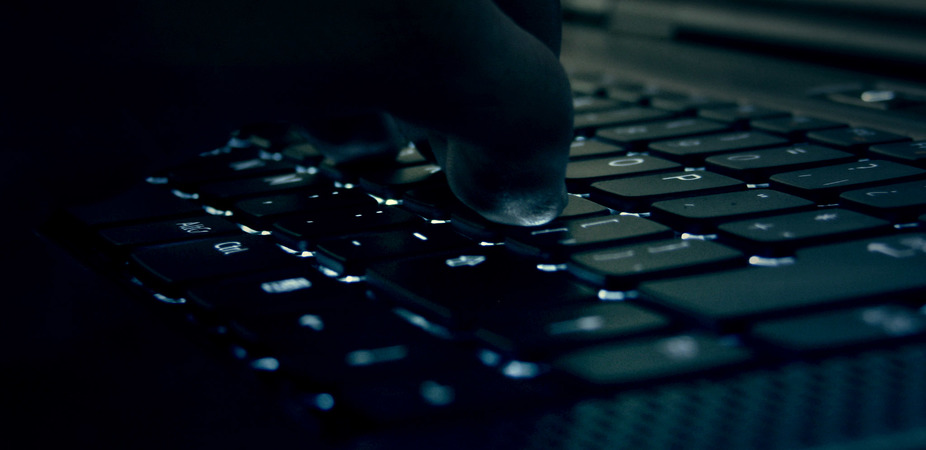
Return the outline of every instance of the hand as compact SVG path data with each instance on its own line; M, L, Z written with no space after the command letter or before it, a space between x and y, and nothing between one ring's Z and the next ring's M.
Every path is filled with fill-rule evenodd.
M67 52L92 77L101 78L96 87L134 114L167 145L183 145L183 136L220 126L233 127L252 121L281 120L305 125L328 156L339 161L355 160L394 150L397 138L427 137L454 193L461 201L490 220L508 224L537 225L553 219L565 204L564 172L572 133L571 100L568 82L557 57L560 36L559 7L557 0L355 0L351 1L237 0L177 2L145 0L102 10L102 18L85 26L101 28L85 30L93 46L78 38ZM194 105L181 115L176 112L185 101Z

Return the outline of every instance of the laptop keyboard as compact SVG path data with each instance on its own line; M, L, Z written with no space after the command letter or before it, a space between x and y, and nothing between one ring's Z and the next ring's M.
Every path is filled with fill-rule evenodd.
M561 217L546 226L523 228L493 224L460 206L449 191L439 169L410 145L392 164L333 166L283 126L266 124L241 129L223 147L156 174L127 193L97 203L72 207L52 224L68 246L111 270L118 278L227 345L232 355L282 388L305 409L325 415L344 414L356 422L388 423L436 415L489 411L505 405L543 405L691 377L723 377L739 371L817 359L915 340L926 336L926 143L891 133L750 105L669 92L626 83L597 84L588 80L576 80L576 136L567 173L570 202Z

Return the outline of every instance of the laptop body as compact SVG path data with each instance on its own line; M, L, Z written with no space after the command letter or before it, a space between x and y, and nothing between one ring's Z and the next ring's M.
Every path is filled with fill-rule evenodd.
M39 447L49 442L88 442L100 447L184 447L253 446L332 448L474 448L709 448L719 441L738 448L919 448L926 445L924 413L915 400L922 397L923 345L915 339L896 348L888 344L869 351L749 371L739 375L647 384L527 407L514 406L438 420L415 420L331 437L332 424L308 411L286 411L267 390L263 372L243 370L226 348L178 323L175 316L125 293L108 278L85 267L57 245L34 245L31 241L13 245L10 259L18 264L10 298L21 299L7 329L13 357L5 367L12 376L10 409L17 414L20 441ZM918 140L926 137L922 110L884 111L854 104L840 93L863 91L899 91L914 98L924 88L915 69L923 65L914 43L892 51L864 40L845 42L826 68L813 63L815 56L833 49L834 42L815 42L809 52L773 27L765 31L745 24L762 23L769 12L756 2L619 2L606 5L607 25L566 24L563 61L577 80L626 80L724 99L748 101L830 120L852 120L854 125L876 128ZM817 24L848 10L886 18L864 27L874 31L881 22L894 23L923 12L912 2L880 2L876 5L820 1L807 19L804 2L778 2L770 8L781 13L777 23ZM33 194L42 202L71 179L61 178L30 194L27 210L44 219L47 207L31 203ZM913 42L922 37L912 25L899 34ZM800 62L787 57L797 47L802 48ZM855 60L856 50L866 56L864 65ZM26 167L42 167L30 159Z

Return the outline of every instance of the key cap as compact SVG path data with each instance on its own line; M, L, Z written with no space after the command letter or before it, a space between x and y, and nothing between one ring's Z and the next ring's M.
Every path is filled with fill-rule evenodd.
M650 141L717 132L727 130L727 125L722 123L698 118L681 118L676 119L599 129L594 135L599 138L629 147L640 146Z
M575 160L585 158L607 156L625 152L622 147L596 140L590 139L576 140L571 144L569 156L571 160Z
M553 363L554 368L594 386L600 387L652 383L658 380L711 372L721 369L741 366L752 359L751 351L732 340L697 334L683 334L668 337L644 339L638 341L599 346L581 350L556 359Z
M401 167L390 170L380 171L367 174L360 177L359 184L365 191L384 199L398 199L408 190L421 186L426 189L429 184L446 182L439 166L435 164L421 164L407 167Z
M926 141L920 141L875 145L870 148L870 152L874 158L881 158L922 168L926 168Z
M664 91L660 88L656 86L629 82L622 82L618 83L609 83L605 88L606 97L632 103L643 104L649 104L651 97Z
M604 158L587 159L569 162L567 166L566 179L567 187L570 192L587 192L588 185L597 181L642 174L664 172L681 169L679 164L659 158L646 155L635 155L631 156L616 156Z
M740 190L746 187L741 181L721 175L704 171L675 172L618 179L593 183L590 190L590 196L592 200L622 212L645 212L649 210L653 202L702 194L720 193Z
M323 388L333 389L350 382L374 382L378 380L401 377L408 373L440 366L444 360L464 357L451 343L431 336L407 323L385 309L381 309L369 303L363 308L317 311L292 314L238 318L233 324L234 332L247 341L246 347L255 357L274 358L281 373Z
M377 423L393 424L414 419L432 420L449 414L470 413L482 413L513 407L520 408L546 404L558 399L555 393L542 383L504 376L495 369L479 364L456 364L444 359L438 368L412 371L403 376L356 383L346 383L339 389L340 395L337 401Z
M791 255L796 248L812 245L817 245L838 240L858 239L892 231L892 223L845 209L827 209L766 217L750 220L726 223L719 226L722 239L740 248L745 248L754 254L777 257Z
M778 117L765 119L755 120L751 122L751 127L760 130L783 135L793 140L801 139L809 131L821 130L835 128L844 127L845 125L841 123L803 116L792 116L790 117Z
M573 99L573 108L574 114L581 114L597 112L617 109L626 105L622 102L613 99L609 99L601 97L588 95L581 96L575 96Z
M440 183L433 185L429 185L426 187L414 188L404 193L402 199L402 208L419 215L430 220L449 220L453 211L461 208L459 202L446 183Z
M665 92L661 92L650 97L650 105L656 108L667 110L680 113L690 113L700 108L710 108L729 107L733 105L732 103L704 96Z
M368 265L377 261L395 259L415 255L444 252L449 250L471 248L476 246L475 242L464 238L445 225L422 228L420 231L408 230L397 230L359 236L327 240L319 242L316 257L319 263L340 275L363 275Z
M292 264L298 264L299 260L287 254L279 248L268 238L254 235L232 235L187 242L175 243L137 249L131 255L131 261L142 277L169 294L175 294L186 284L196 281L226 277Z
M254 154L249 154L245 157L236 156L241 152L236 150L228 155L222 154L216 156L196 158L186 163L169 170L163 175L171 187L190 193L196 192L201 185L229 180L277 176L296 172L294 163L287 161L276 161L262 158ZM253 152L255 151L246 149L244 151Z
M503 225L489 221L468 208L459 208L451 215L451 223L458 232L475 240L484 242L497 243L502 243L507 235L521 232L526 227ZM569 195L567 205L559 216L553 222L560 222L575 219L610 215L611 211L606 207L579 196Z
M811 201L769 189L752 189L745 191L709 195L657 202L653 204L652 219L668 225L680 231L698 234L706 234L714 232L718 224L722 222L811 208L816 205Z
M534 310L527 316L522 313L513 313L490 316L480 320L475 335L494 349L518 359L529 361L543 360L554 354L593 344L634 337L666 330L671 322L664 316L628 303L607 302Z
M121 252L133 247L208 238L215 236L231 234L240 234L242 230L234 224L221 217L205 215L193 217L103 229L99 232L106 245L116 249Z
M549 261L564 262L570 253L601 246L668 238L673 235L672 230L668 227L650 220L630 215L612 215L561 222L555 222L543 227L521 230L509 234L505 244L514 251Z
M236 220L254 229L261 230L269 230L273 222L279 220L284 216L300 213L319 212L335 209L342 209L358 207L374 207L378 204L373 198L360 190L353 189L319 188L304 192L286 193L237 201L233 208Z
M273 176L225 181L202 185L198 191L201 201L208 205L221 210L230 210L235 202L244 198L271 195L277 193L330 186L330 182L321 176L305 173L292 172Z
M734 267L745 264L745 256L739 251L712 241L669 239L640 244L619 246L573 254L567 263L568 271L580 278L605 289L618 291L632 289L643 280L681 276L708 270L716 270Z
M848 153L820 146L800 144L794 146L735 153L708 157L706 161L708 169L754 183L765 183L772 174L805 168L818 167L824 165L855 161L855 157Z
M765 133L752 131L741 131L737 132L709 135L673 140L652 142L649 146L650 151L657 155L680 163L689 167L703 166L705 157L718 154L750 149L784 145L788 143L787 139Z
M926 291L926 234L902 234L805 248L797 251L793 264L774 267L750 267L668 280L659 280L642 283L639 288L643 298L685 314L703 323L722 328L737 328L757 319L885 299L923 298Z
M322 175L343 185L356 184L364 176L383 171L384 169L395 170L402 167L408 167L428 164L429 162L415 146L408 146L400 150L397 155L380 156L371 160L365 160L336 164L328 160L322 162L317 168ZM426 141L421 145L427 145Z
M124 192L110 198L95 202L71 207L67 209L68 219L75 221L82 227L96 227L156 221L162 219L181 217L191 217L201 215L203 211L202 207L192 202L177 197L171 194L162 186L158 186L145 183L134 187Z
M579 114L575 115L574 122L574 128L577 134L593 134L595 129L607 127L653 120L664 119L673 116L670 112L653 108L638 106L630 107L598 112Z
M752 120L766 119L779 117L790 116L787 112L751 105L740 105L730 107L699 109L698 115L704 118L732 124L743 124Z
M536 262L519 258L500 248L482 248L472 252L457 252L391 261L384 261L372 264L367 272L367 282L379 296L384 296L444 327L456 330L470 330L478 317L508 309L539 308L543 306L597 301L597 292L590 287L574 282L567 272L544 272L537 269Z
M342 237L374 231L381 231L415 225L421 222L420 218L404 210L395 207L384 206L380 207L366 207L323 211L288 217L274 223L273 228L274 235L288 248L301 251L313 251L320 241L336 237Z
M782 319L759 322L750 330L750 336L773 347L789 353L810 354L831 354L835 351L869 347L889 342L909 340L926 332L926 317L918 310L902 305L874 305L862 307L832 311Z
M194 285L185 292L185 297L191 305L197 308L197 314L220 319L224 325L230 320L243 317L302 313L307 314L362 306L365 301L362 287L355 284L341 283L322 275L317 271L307 267L296 267L265 271Z
M845 192L840 195L840 201L845 201L845 206L857 208L865 212L897 222L915 222L918 215L926 211L926 180L887 185Z
M904 181L915 178L922 178L926 174L926 170L916 168L887 161L875 160L856 162L777 174L770 177L772 187L778 189L792 192L810 199L821 201L835 201L841 192L881 184Z
M867 150L871 145L880 144L893 143L910 140L907 137L869 128L857 127L850 127L808 132L807 137L812 141L836 147L845 151L860 154Z

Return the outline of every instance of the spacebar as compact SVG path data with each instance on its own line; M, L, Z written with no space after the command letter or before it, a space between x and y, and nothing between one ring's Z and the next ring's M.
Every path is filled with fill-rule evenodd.
M734 328L754 319L798 311L879 299L901 300L905 298L922 298L926 288L926 234L918 233L847 242L803 249L797 252L793 263L775 267L753 267L681 278L646 282L639 287L644 299L688 315L705 324L724 329Z

